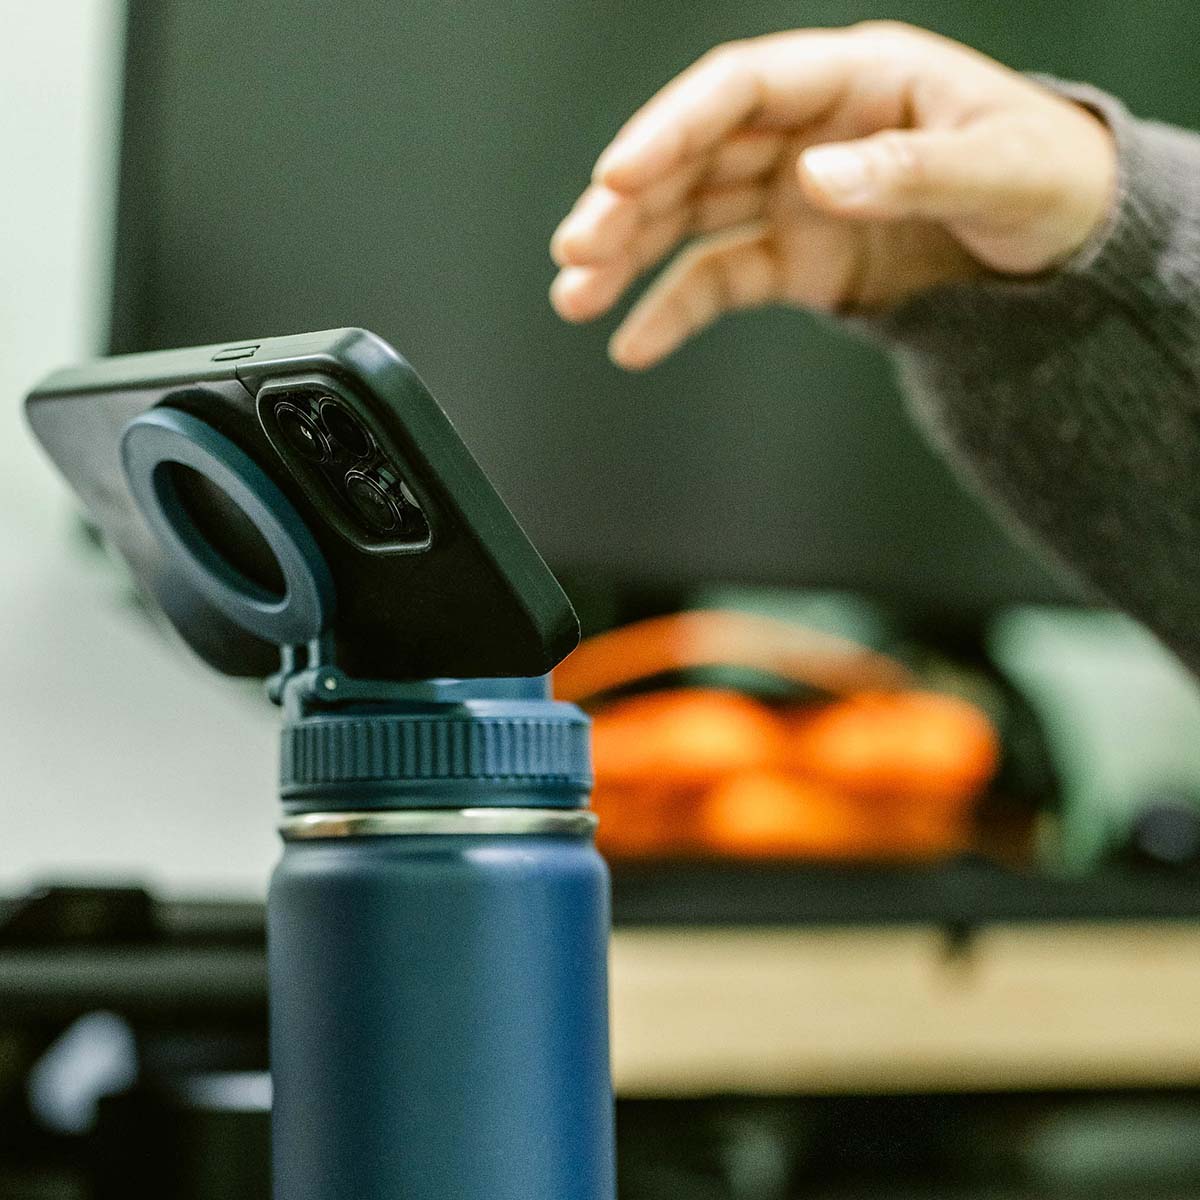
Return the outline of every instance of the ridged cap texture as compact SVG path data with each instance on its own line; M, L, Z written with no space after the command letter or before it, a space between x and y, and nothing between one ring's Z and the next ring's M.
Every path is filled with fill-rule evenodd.
M312 717L287 724L282 731L281 786L284 796L315 788L357 784L383 786L394 785L409 791L413 785L476 784L584 789L591 785L590 745L588 719L571 705L545 704L509 706L509 711L473 712L457 705L447 714L426 711L373 713Z

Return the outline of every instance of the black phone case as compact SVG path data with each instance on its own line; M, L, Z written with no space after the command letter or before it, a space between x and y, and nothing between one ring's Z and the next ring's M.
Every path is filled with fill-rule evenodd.
M266 676L279 667L279 648L246 632L204 599L181 575L146 523L127 485L121 461L120 440L130 420L162 404L194 415L237 444L278 484L313 534L333 576L337 611L329 632L338 666L354 677L378 679L539 675L554 667L578 642L578 623L567 597L413 368L385 342L363 329L342 330L108 358L57 372L38 385L25 401L29 424L108 540L125 557L139 582L185 640L209 665L229 675ZM322 379L364 421L388 462L395 465L429 526L426 544L398 549L357 545L346 535L347 513L277 452L259 416L257 397L263 388ZM194 515L214 549L236 562L254 554L254 534L232 502L218 493L195 499L206 511Z

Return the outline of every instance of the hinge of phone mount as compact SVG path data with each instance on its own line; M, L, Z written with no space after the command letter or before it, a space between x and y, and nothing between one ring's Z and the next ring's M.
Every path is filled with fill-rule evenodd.
M324 635L304 645L285 645L280 647L280 670L266 680L268 695L272 702L285 708L288 717L292 719L303 717L315 709L331 708L351 703L384 703L401 698L398 693L403 689L404 699L409 697L408 686L384 681L360 681L348 676L336 664L332 638Z
M318 710L328 710L349 705L378 705L496 699L510 701L519 699L544 700L550 697L549 677L478 679L433 679L398 681L354 678L348 675L336 665L332 639L327 634L303 646L281 646L281 669L267 680L268 695L272 702L283 707L288 720L297 720Z

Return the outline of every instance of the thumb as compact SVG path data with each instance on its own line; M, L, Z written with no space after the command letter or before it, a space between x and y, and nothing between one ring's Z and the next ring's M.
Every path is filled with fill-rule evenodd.
M921 217L946 220L984 216L1011 204L1021 194L1029 195L1029 161L1015 162L1014 143L1018 139L976 128L969 131L949 130L887 131L857 140L811 147L801 155L797 165L799 182L808 200L818 209L846 215L879 218Z

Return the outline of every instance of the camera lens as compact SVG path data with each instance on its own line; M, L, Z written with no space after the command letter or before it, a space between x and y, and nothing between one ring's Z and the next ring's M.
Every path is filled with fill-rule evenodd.
M345 481L347 494L356 511L373 530L379 533L396 532L402 525L402 517L396 502L379 482L367 475L359 472L349 472Z
M290 446L303 457L313 462L323 462L329 455L328 442L315 421L295 405L288 402L282 402L274 409L276 422L282 434Z
M370 454L373 447L373 442L371 436L357 418L331 397L324 397L320 404L320 415L327 431L338 444L357 458L363 458Z

